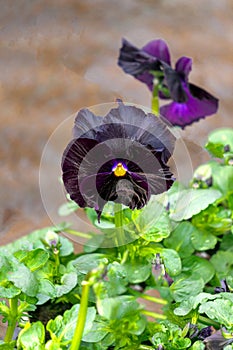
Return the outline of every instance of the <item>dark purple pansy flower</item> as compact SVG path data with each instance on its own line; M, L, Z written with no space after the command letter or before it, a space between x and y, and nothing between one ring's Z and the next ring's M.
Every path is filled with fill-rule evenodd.
M118 61L119 66L126 72L147 85L150 90L153 91L155 81L159 89L159 97L163 99L172 99L172 102L160 108L161 115L167 119L172 125L176 125L183 128L193 122L212 114L216 113L218 106L218 100L213 96L204 90L195 85L188 82L188 76L192 68L192 60L186 56L179 58L175 65L175 70L171 66L169 50L167 44L161 39L151 41L140 50L123 38L122 48L120 50L120 55Z
M118 107L113 109L104 117L95 116L92 112L86 109L80 110L76 117L73 133L74 138L65 149L62 160L63 181L66 189L72 199L81 207L90 207L95 209L98 214L99 218L105 204L109 201L113 201L124 204L132 209L140 209L147 203L151 195L161 193L169 189L174 180L166 163L172 154L174 147L175 138L163 122L152 114L145 114L141 109L131 106L125 106L121 101Z

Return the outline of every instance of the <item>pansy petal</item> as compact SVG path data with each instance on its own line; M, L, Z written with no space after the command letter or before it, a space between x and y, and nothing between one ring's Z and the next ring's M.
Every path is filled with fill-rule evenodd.
M160 70L160 64L159 60L155 57L147 53L143 50L141 50L136 47L126 40L124 38L122 41L122 46L120 50L120 54L118 60L118 65L127 73L133 76L137 79L147 84L150 90L152 90L153 82L153 75L149 73L152 70Z
M192 69L192 59L188 57L184 56L183 56L176 62L175 69L180 75L183 79L183 80L188 81L188 76Z
M147 53L156 58L165 62L170 65L171 64L170 57L170 53L167 45L165 41L161 39L156 39L158 40L153 40L149 42L144 46L143 46L142 50Z
M89 110L87 109L81 109L77 114L75 120L74 126L73 129L73 137L76 138L81 138L79 137L88 138L95 138L96 130L96 128L102 124L103 122L103 118L95 115Z
M86 203L83 197L80 192L79 186L78 175L80 165L82 161L85 157L88 152L97 145L97 141L89 139L80 139L76 140L72 140L68 145L65 150L63 154L62 162L63 180L65 187L71 198L73 200L81 207L85 207Z
M185 102L187 99L187 95L183 87L182 83L182 79L179 73L175 70L165 63L162 63L164 70L164 75L165 79L164 79L170 93L170 98L177 102Z
M209 115L216 113L218 106L218 100L213 96L204 90L194 85L189 84L189 89L187 85L183 84L183 87L187 95L188 100L184 103L172 102L169 104L161 107L160 111L161 115L171 122L172 126L173 125L181 126L183 128L188 125L189 125L198 120L204 118Z

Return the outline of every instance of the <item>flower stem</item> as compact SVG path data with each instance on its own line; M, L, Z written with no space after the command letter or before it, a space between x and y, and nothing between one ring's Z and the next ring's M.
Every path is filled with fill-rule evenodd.
M209 326L213 326L214 328L218 329L220 328L220 324L217 322L213 320L210 320L209 318L199 315L198 317L198 321L199 321L204 324Z
M115 224L117 238L116 236L116 242L117 246L121 246L126 244L125 240L123 224L123 217L122 204L118 203L115 203L114 206Z
M167 319L167 317L165 315L150 311L146 310L142 310L141 313L147 316L150 316L156 319L160 319L163 320Z
M11 299L9 299L9 303L10 313L8 321L8 326L4 340L4 342L8 343L11 341L14 334L14 331L16 326L18 314L18 299L19 298L15 297Z
M155 297L145 294L139 292L134 290L131 287L129 290L130 294L131 293L135 296L139 298L142 298L146 300L151 301L155 303L163 305L167 305L169 303L164 299Z
M157 85L155 81L154 84L154 86L152 96L152 106L151 104L152 113L154 113L157 117L159 114L159 99L158 95L159 91L158 83Z
M83 333L85 325L86 318L88 306L88 299L90 286L90 282L86 280L85 279L82 283L82 294L81 299L79 312L76 326L73 339L71 345L70 350L78 350L80 346Z
M76 236L88 239L91 239L92 237L92 235L86 233L75 231L77 230L67 229L66 228L65 232Z
M154 347L146 345L141 344L141 346L140 344L138 349L141 350L154 350Z

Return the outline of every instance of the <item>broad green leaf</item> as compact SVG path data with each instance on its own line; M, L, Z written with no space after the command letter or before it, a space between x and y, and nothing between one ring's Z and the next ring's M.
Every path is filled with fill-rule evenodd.
M0 350L13 350L15 349L16 341L13 341L6 343L0 340Z
M175 208L171 208L170 213L171 211L170 217L175 221L180 221L189 219L203 210L207 208L210 204L214 203L217 199L221 197L222 195L220 191L216 189L209 188L207 189L189 189L183 190L179 193L179 197L177 202Z
M22 262L32 271L34 271L44 266L48 260L49 258L49 253L44 250L44 249L39 248L29 251L19 251L14 254L20 262Z
M77 274L74 272L69 272L71 273L66 273L63 275L62 276L61 280L61 284L55 284L56 296L59 297L71 291L76 285L78 280L77 278Z
M124 295L122 296L118 296L114 298L107 298L98 300L97 304L97 308L100 315L109 320L120 320L125 317L132 315L134 315L137 310L139 310L139 305L134 296Z
M83 336L82 341L84 341L94 343L100 342L108 333L108 324L106 323L96 322L94 321L91 329Z
M233 129L231 128L219 128L221 129L217 129L211 132L208 137L208 142L218 145L221 144L224 148L224 146L229 145L230 147L230 151L232 151L233 149Z
M231 330L233 329L233 304L230 300L216 299L218 300L211 301L207 301L207 302L200 305L199 309L199 313L205 313L209 318L214 320L218 322L222 325Z
M182 263L184 272L188 271L194 275L196 275L202 278L205 283L209 282L212 278L214 276L215 272L214 266L207 260L203 258L194 255L187 258L183 259Z
M219 251L211 257L210 261L213 265L217 273L218 277L220 280L226 278L226 276L230 275L233 276L233 252L229 251Z
M80 304L76 304L69 310L65 311L64 316L58 315L54 320L50 320L47 325L46 329L49 331L51 338L62 345L63 343L66 344L70 342L73 338L75 328L80 308ZM96 311L94 307L89 307L87 311L85 326L83 334L84 335L88 333L92 327L96 315Z
M205 231L199 231L198 229L194 229L191 235L191 242L194 248L199 251L203 251L207 250L212 249L214 248L217 242L217 238L209 232Z
M201 341L200 340L196 341L191 347L190 350L204 350L205 348L205 344Z
M140 212L141 213L135 212L132 213L132 218L136 227L138 232L145 240L158 242L162 240L163 238L168 236L171 231L171 224L167 213L163 206L155 196L154 198L149 201L148 205L143 208Z
M44 350L45 332L45 330L43 324L39 321L32 324L28 323L25 327L19 334L17 342L17 346L24 350Z
M172 284L170 287L170 290L175 300L175 301L180 302L198 294L203 290L204 286L204 282L202 278L198 275L193 275L182 273Z
M109 262L104 254L97 253L93 253L95 254L85 254L80 256L69 263L70 264L72 264L77 271L83 274L86 274L92 270L98 267L100 263L104 263L106 264Z
M128 282L136 284L137 283L143 282L147 280L151 273L151 269L152 269L151 263L140 262L136 261L133 261L129 263L125 263L123 266L125 275Z
M38 298L37 305L40 305L51 299L55 298L57 295L55 285L49 280L44 278L40 278L39 281L39 285L37 297Z
M191 243L191 234L197 229L189 222L184 221L179 224L171 234L169 237L164 240L164 244L167 248L171 248L177 251L178 252L180 257L184 257L189 256L194 252L194 249Z
M220 164L218 164L218 166L214 168L213 175L213 186L218 189L225 195L229 192L232 193L233 191L233 166L229 165L226 165L224 166Z
M27 295L33 297L37 295L38 288L38 284L35 276L26 266L22 264L16 259L15 258L14 267L14 271L11 272L8 276L8 280L14 283L14 285L22 291Z
M77 205L74 201L71 201L67 202L60 206L58 210L58 214L61 216L67 216L74 212L79 208L78 203Z
M72 242L66 238L62 236L59 236L59 240L61 244L60 248L59 249L59 255L60 257L64 257L69 255L73 253L74 249Z
M181 271L181 261L179 255L175 250L171 249L163 249L161 253L161 256L163 260L165 267L165 269L169 276L174 277L172 276L177 276Z
M113 263L108 265L107 280L108 281L103 281L106 287L108 294L109 297L112 297L116 295L122 294L126 291L126 287L128 284L127 275L124 266L114 261Z

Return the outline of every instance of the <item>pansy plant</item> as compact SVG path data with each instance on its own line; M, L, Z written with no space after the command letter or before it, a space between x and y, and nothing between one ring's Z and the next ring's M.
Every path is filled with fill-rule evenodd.
M158 112L174 126L185 127L200 119L213 114L218 110L218 99L213 96L209 93L201 88L189 82L188 77L192 67L192 62L191 58L184 56L178 59L173 69L171 65L170 53L166 42L160 39L150 41L141 49L139 49L123 38L123 41L118 61L119 66L126 72L147 85L152 92L152 109L157 115ZM159 111L158 97L162 99L171 99L172 102L162 106Z

